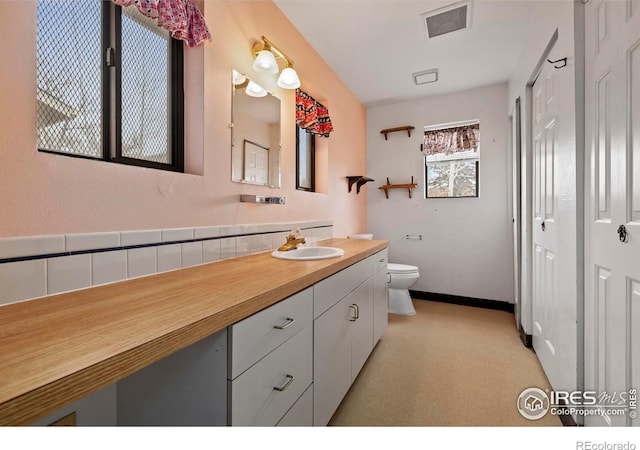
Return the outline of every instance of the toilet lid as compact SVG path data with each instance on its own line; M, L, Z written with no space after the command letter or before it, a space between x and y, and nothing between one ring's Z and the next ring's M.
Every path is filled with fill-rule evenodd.
M393 263L388 263L388 264L387 268L389 273L413 273L418 272L418 267L410 265L399 264Z

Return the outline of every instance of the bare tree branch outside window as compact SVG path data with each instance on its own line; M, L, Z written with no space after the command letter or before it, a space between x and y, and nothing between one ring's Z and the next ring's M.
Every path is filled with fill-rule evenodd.
M422 151L425 155L426 198L478 197L479 156L479 126L477 122L467 126L462 126L435 128L431 128L425 131L425 144ZM471 136L470 141L461 142L461 136Z

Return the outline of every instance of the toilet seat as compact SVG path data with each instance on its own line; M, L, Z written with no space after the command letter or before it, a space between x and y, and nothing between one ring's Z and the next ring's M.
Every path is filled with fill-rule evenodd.
M409 274L418 273L418 267L410 265L401 264L393 263L388 263L387 268L387 272L393 274Z

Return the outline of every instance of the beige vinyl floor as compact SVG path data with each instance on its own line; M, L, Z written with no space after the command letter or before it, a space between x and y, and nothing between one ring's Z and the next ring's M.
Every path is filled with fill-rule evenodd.
M389 315L389 326L374 350L329 424L335 426L562 426L559 417L548 414L536 422L521 417L516 406L518 397L525 388L534 387L549 389L549 383L533 351L522 344L515 326L513 314L500 311L413 299L417 314L413 316Z

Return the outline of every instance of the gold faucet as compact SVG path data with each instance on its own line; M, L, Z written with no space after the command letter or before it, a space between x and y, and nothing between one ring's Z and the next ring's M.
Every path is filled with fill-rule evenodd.
M287 236L285 244L278 248L278 251L288 251L297 249L298 244L306 244L306 239L300 235L300 230L296 229Z

